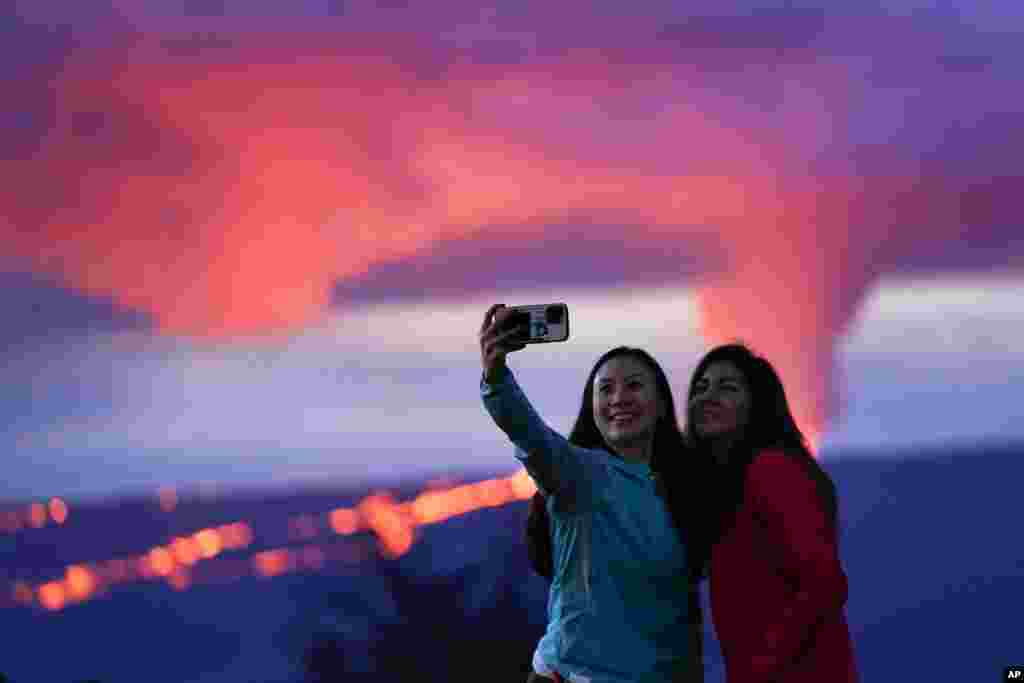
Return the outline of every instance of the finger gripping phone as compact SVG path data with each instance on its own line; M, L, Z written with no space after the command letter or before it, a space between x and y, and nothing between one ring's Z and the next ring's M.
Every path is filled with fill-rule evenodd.
M550 304L514 306L510 307L512 313L508 318L505 325L509 328L523 326L524 334L514 336L513 341L525 344L564 342L569 338L569 317L567 305L563 303L554 303Z

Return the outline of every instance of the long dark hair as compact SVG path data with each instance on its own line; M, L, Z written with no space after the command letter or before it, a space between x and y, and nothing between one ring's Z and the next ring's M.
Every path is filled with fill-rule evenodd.
M650 468L660 478L672 520L687 545L691 578L700 578L709 553L707 528L699 526L706 515L695 514L694 501L698 500L696 493L707 467L694 458L678 422L672 392L665 372L650 354L639 348L620 346L607 351L596 361L587 378L578 415L568 438L569 443L585 448L613 450L606 442L595 422L593 410L593 381L599 369L612 358L624 356L636 359L644 364L652 371L663 408L662 415L655 424L653 446ZM531 499L526 527L526 541L530 561L537 573L550 580L553 575L553 561L549 519L543 494L538 491Z
M750 391L751 401L748 422L739 441L732 445L724 464L714 465L714 475L707 479L705 491L710 498L708 508L714 511L711 533L714 539L721 538L731 527L743 499L747 468L756 456L765 449L777 450L799 462L814 483L832 525L837 524L837 498L834 483L810 452L806 439L793 418L780 377L769 361L755 353L743 343L720 345L708 352L699 362L691 378L687 395L687 423L685 437L689 445L699 453L709 454L710 446L696 433L693 400L697 383L710 365L717 362L730 362L740 371Z
M676 526L686 540L692 579L704 577L712 547L731 527L743 499L746 471L753 459L764 449L777 450L796 460L815 484L831 523L837 525L837 497L834 483L812 455L804 436L793 418L781 380L772 365L743 344L735 343L715 347L700 360L692 376L687 393L687 429L680 433L670 388L665 374L655 360L643 350L617 346L598 359L588 378L579 415L569 438L570 443L589 448L608 448L594 422L592 404L592 380L604 362L616 356L627 355L642 360L653 370L666 410L665 418L657 425L651 467L663 480L667 503ZM697 383L710 364L722 361L733 363L744 377L751 394L749 419L742 438L733 444L724 465L714 464L710 454L710 445L695 433L691 402ZM531 563L538 574L550 579L554 573L549 520L543 495L538 491L530 501L526 530L527 548Z

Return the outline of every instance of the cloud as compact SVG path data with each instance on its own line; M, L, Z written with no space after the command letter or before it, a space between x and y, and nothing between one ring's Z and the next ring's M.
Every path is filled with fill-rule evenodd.
M380 14L353 8L351 16L364 31L315 31L297 21L273 31L265 19L221 16L202 34L191 17L157 31L140 3L103 46L83 32L50 80L52 110L37 144L0 163L9 198L0 207L0 232L9 246L8 262L150 316L162 333L212 339L297 330L323 320L329 309L392 296L454 295L528 285L690 282L698 287L703 330L709 342L741 337L778 364L804 426L818 432L832 413L836 398L835 349L872 282L894 271L1024 265L1024 244L1009 212L1023 185L1003 161L1024 144L1011 122L1021 111L1019 95L1000 94L1000 55L992 68L965 72L939 60L896 75L926 85L917 95L888 91L887 118L871 120L880 74L840 55L849 43L837 29L837 14L768 13L706 20L675 16L672 30L660 30L655 10L627 23L633 43L610 37L621 16L598 15L570 41L568 16L556 15L518 67L492 61L495 39L535 19L497 15L466 44L436 42L411 22L384 30ZM875 18L852 24L863 38L872 26L925 47L938 58L954 33L937 18L920 30ZM938 112L949 82L973 97L955 102L956 119ZM1004 175L980 174L989 158ZM873 57L887 63L897 56L879 47ZM991 135L983 124L992 121L1006 135ZM25 78L16 87L40 95ZM561 36L564 55L551 50Z

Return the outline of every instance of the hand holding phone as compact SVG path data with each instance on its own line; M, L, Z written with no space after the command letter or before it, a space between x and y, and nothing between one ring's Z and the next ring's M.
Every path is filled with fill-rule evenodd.
M503 304L494 305L487 311L479 336L483 369L488 377L493 379L504 365L506 354L525 348L526 344L566 341L569 335L569 325L567 305L560 303L555 304L508 307Z

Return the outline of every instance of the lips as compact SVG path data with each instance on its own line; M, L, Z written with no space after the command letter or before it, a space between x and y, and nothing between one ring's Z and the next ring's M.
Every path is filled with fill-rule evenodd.
M723 415L722 410L715 408L703 408L699 414L702 420L709 421L718 421L722 419Z
M627 422L632 420L636 417L634 414L624 413L613 415L610 419L611 422Z

